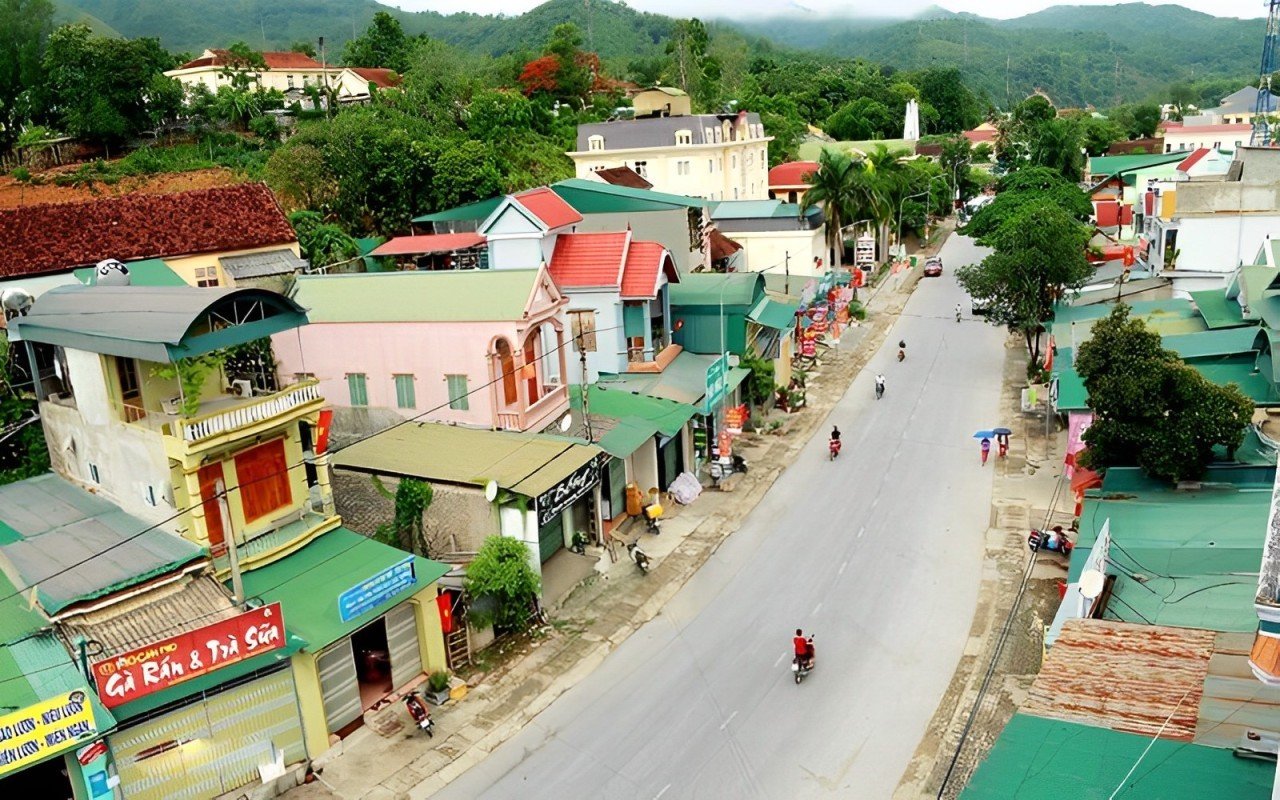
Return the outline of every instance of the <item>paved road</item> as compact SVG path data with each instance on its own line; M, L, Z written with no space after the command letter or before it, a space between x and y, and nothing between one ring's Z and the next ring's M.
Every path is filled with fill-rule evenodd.
M746 521L654 620L632 635L590 677L560 698L521 732L435 797L439 798L640 798L889 798L922 737L961 655L976 605L993 467L980 468L974 430L996 424L1004 339L1000 332L968 316L968 303L951 270L982 256L970 240L952 236L943 249L945 277L922 281L888 339L830 416L844 431L845 453L829 463L822 433L784 474ZM794 685L789 667L791 633L798 626L816 633L818 666L802 686ZM887 376L886 397L875 402L872 383L875 370ZM896 363L897 340L908 341L908 359ZM953 308L963 301L966 319L957 326Z

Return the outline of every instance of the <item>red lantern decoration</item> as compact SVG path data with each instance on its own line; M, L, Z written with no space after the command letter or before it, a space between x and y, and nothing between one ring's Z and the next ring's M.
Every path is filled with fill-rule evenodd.
M454 627L451 596L448 592L437 595L436 599L440 618L442 632L446 634L451 633Z

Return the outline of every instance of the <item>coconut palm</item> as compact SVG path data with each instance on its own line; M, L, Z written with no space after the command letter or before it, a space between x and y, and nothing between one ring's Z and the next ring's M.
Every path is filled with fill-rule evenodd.
M842 230L849 222L858 219L855 215L860 202L857 189L860 165L843 152L825 149L820 153L818 170L804 177L809 186L800 205L800 214L805 216L814 206L822 206L826 222L826 242L831 255L830 263L833 268L840 265L840 253L843 247Z

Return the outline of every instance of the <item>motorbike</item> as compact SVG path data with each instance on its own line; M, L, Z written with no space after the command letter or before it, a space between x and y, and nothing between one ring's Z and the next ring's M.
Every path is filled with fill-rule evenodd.
M798 686L802 681L813 670L815 663L815 652L813 642L813 636L809 636L807 640L809 644L809 653L808 657L803 659L798 655L793 658L792 669L795 682Z
M885 385L878 382L875 387L875 395L877 400L881 399L885 392Z
M962 314L960 309L958 307L955 313L955 319L957 323L960 323Z
M899 349L897 356L898 361L901 362L905 359L905 350Z
M643 510L647 532L656 535L660 534L660 520L664 512L663 506L654 498L655 501L646 506Z
M642 574L647 574L650 568L650 560L647 554L636 544L632 543L627 545L627 549L630 557L640 570Z
M829 442L829 457L831 461L837 458L841 449L841 439L832 438Z
M1040 550L1059 553L1069 557L1075 546L1059 526L1053 530L1047 532L1033 529L1028 537L1028 548L1034 552Z
M427 734L429 738L433 738L433 723L426 703L416 691L412 691L403 698L410 715L419 728Z

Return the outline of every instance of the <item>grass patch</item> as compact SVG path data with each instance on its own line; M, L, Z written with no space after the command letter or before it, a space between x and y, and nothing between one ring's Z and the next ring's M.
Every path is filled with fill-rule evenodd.
M100 159L82 164L73 171L59 174L52 180L58 186L84 186L99 183L111 185L126 177L188 172L221 167L243 174L252 179L261 179L266 163L274 148L273 144L248 140L233 134L208 134L198 141L186 142L170 145L145 145L116 160L108 161Z

